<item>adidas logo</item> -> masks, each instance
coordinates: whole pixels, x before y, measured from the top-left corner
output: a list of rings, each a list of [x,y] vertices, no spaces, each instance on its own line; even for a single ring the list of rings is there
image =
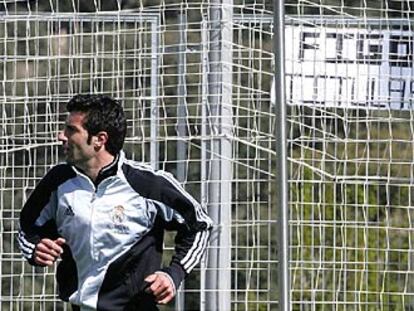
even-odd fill
[[[74,212],[72,207],[69,205],[66,207],[66,211],[65,209],[64,215],[69,216],[74,216]]]

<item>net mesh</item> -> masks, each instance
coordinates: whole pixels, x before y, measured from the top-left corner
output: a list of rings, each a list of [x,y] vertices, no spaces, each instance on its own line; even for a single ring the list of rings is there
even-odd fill
[[[122,100],[128,116],[128,132],[125,150],[129,156],[174,173],[206,209],[230,208],[230,220],[215,225],[215,229],[231,233],[230,267],[210,266],[206,258],[181,288],[186,297],[178,306],[186,310],[208,309],[207,293],[217,291],[230,292],[230,310],[277,310],[277,208],[275,204],[275,105],[280,104],[271,92],[274,68],[272,48],[273,18],[271,1],[198,2],[194,1],[50,1],[1,1],[0,40],[1,108],[0,163],[1,187],[0,248],[1,308],[5,310],[62,310],[68,307],[57,299],[53,268],[46,270],[29,267],[21,258],[15,240],[20,209],[37,182],[51,166],[63,159],[56,137],[65,117],[64,103],[77,92],[105,93]],[[413,116],[412,112],[413,68],[412,5],[409,1],[330,0],[318,1],[286,0],[286,60],[289,193],[291,298],[292,310],[413,310],[412,244]],[[205,191],[213,184],[210,148],[220,139],[232,142],[230,152],[214,154],[227,166],[229,177],[219,183],[231,185],[230,201],[212,205]],[[223,134],[217,124],[222,124],[211,103],[224,93],[229,96],[223,107],[230,107],[231,130]],[[205,281],[211,271],[230,273],[230,289],[205,289]],[[214,6],[227,13],[220,24],[232,30],[215,45]],[[224,78],[218,92],[212,93],[212,77],[218,67]],[[217,67],[212,58],[214,49],[222,50],[224,60]],[[168,256],[173,250],[173,237],[166,237],[165,251]],[[209,251],[226,248],[213,244]]]
[[[124,150],[129,157],[173,173],[207,210],[227,208],[232,218],[215,224],[215,233],[223,229],[231,234],[231,246],[212,245],[210,251],[223,251],[231,255],[228,267],[210,266],[206,258],[187,279],[180,291],[176,308],[184,310],[209,310],[208,294],[219,291],[229,293],[229,308],[237,310],[273,310],[276,306],[276,250],[274,193],[273,189],[274,143],[273,130],[274,112],[269,100],[272,73],[271,26],[269,20],[262,22],[256,18],[267,14],[262,10],[252,14],[252,8],[235,5],[224,8],[234,10],[234,19],[226,22],[234,28],[232,36],[220,40],[232,60],[224,64],[212,61],[212,50],[220,51],[214,40],[211,4],[198,2],[168,3],[147,3],[99,1],[46,2],[2,1],[2,17],[0,21],[1,83],[1,207],[1,310],[65,310],[71,308],[57,299],[57,286],[54,279],[55,268],[32,268],[22,258],[15,240],[20,209],[40,178],[54,165],[64,159],[56,137],[66,117],[65,104],[76,93],[104,93],[121,100],[127,113],[128,131]],[[231,124],[226,135],[216,129],[222,118],[215,106],[208,104],[221,95],[217,90],[211,94],[212,77],[220,66],[228,67],[226,84],[229,101],[223,105],[231,110]],[[216,185],[231,184],[230,200],[212,204],[205,192]],[[213,272],[230,274],[229,289],[206,288],[206,279]],[[214,180],[211,158],[221,163],[227,163],[225,180]],[[167,235],[164,246],[166,265],[174,247],[173,236]],[[226,154],[211,148],[223,139],[232,146]],[[246,21],[241,15],[244,9],[249,15]],[[174,310],[173,304],[162,309]]]
[[[287,9],[291,16],[286,25],[287,55],[287,91],[289,104],[290,192],[291,280],[292,306],[298,310],[409,310],[413,309],[412,242],[412,119],[412,21],[410,2],[398,1],[306,2],[288,4]]]

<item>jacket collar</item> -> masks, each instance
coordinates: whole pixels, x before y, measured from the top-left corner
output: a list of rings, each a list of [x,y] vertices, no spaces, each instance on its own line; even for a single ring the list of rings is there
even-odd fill
[[[100,170],[96,179],[95,183],[96,187],[100,182],[109,177],[112,176],[116,175],[118,170],[118,163],[120,158],[120,154],[117,154],[112,162],[106,166],[105,166]]]
[[[95,186],[99,185],[103,180],[109,177],[116,175],[118,171],[118,169],[122,161],[123,161],[124,155],[123,151],[119,151],[121,152],[119,153],[115,156],[113,161],[107,165],[101,168],[96,179],[94,183]],[[89,178],[84,172],[84,171],[79,168],[75,166],[73,166],[75,170],[76,171],[81,173]]]

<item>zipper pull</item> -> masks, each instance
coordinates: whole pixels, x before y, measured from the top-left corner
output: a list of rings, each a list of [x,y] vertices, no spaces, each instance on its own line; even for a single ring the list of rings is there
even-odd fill
[[[92,203],[96,198],[96,192],[93,192],[92,197],[90,202]]]

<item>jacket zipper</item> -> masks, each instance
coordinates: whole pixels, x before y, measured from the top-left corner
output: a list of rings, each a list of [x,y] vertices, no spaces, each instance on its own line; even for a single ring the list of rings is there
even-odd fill
[[[92,194],[91,202],[90,225],[90,242],[91,254],[92,258],[94,261],[98,261],[98,258],[97,253],[95,248],[94,233],[94,223],[95,209],[94,202],[96,199],[98,189],[99,188],[94,185],[94,190]]]
[[[93,190],[92,192],[92,196],[90,200],[90,210],[91,208],[90,215],[90,228],[89,235],[90,251],[90,255],[92,259],[92,260],[96,261],[98,260],[96,254],[95,256],[94,237],[93,223],[94,217],[94,202],[96,199],[98,188],[93,182],[91,178],[88,176],[84,174],[80,173],[88,181],[91,186]]]

